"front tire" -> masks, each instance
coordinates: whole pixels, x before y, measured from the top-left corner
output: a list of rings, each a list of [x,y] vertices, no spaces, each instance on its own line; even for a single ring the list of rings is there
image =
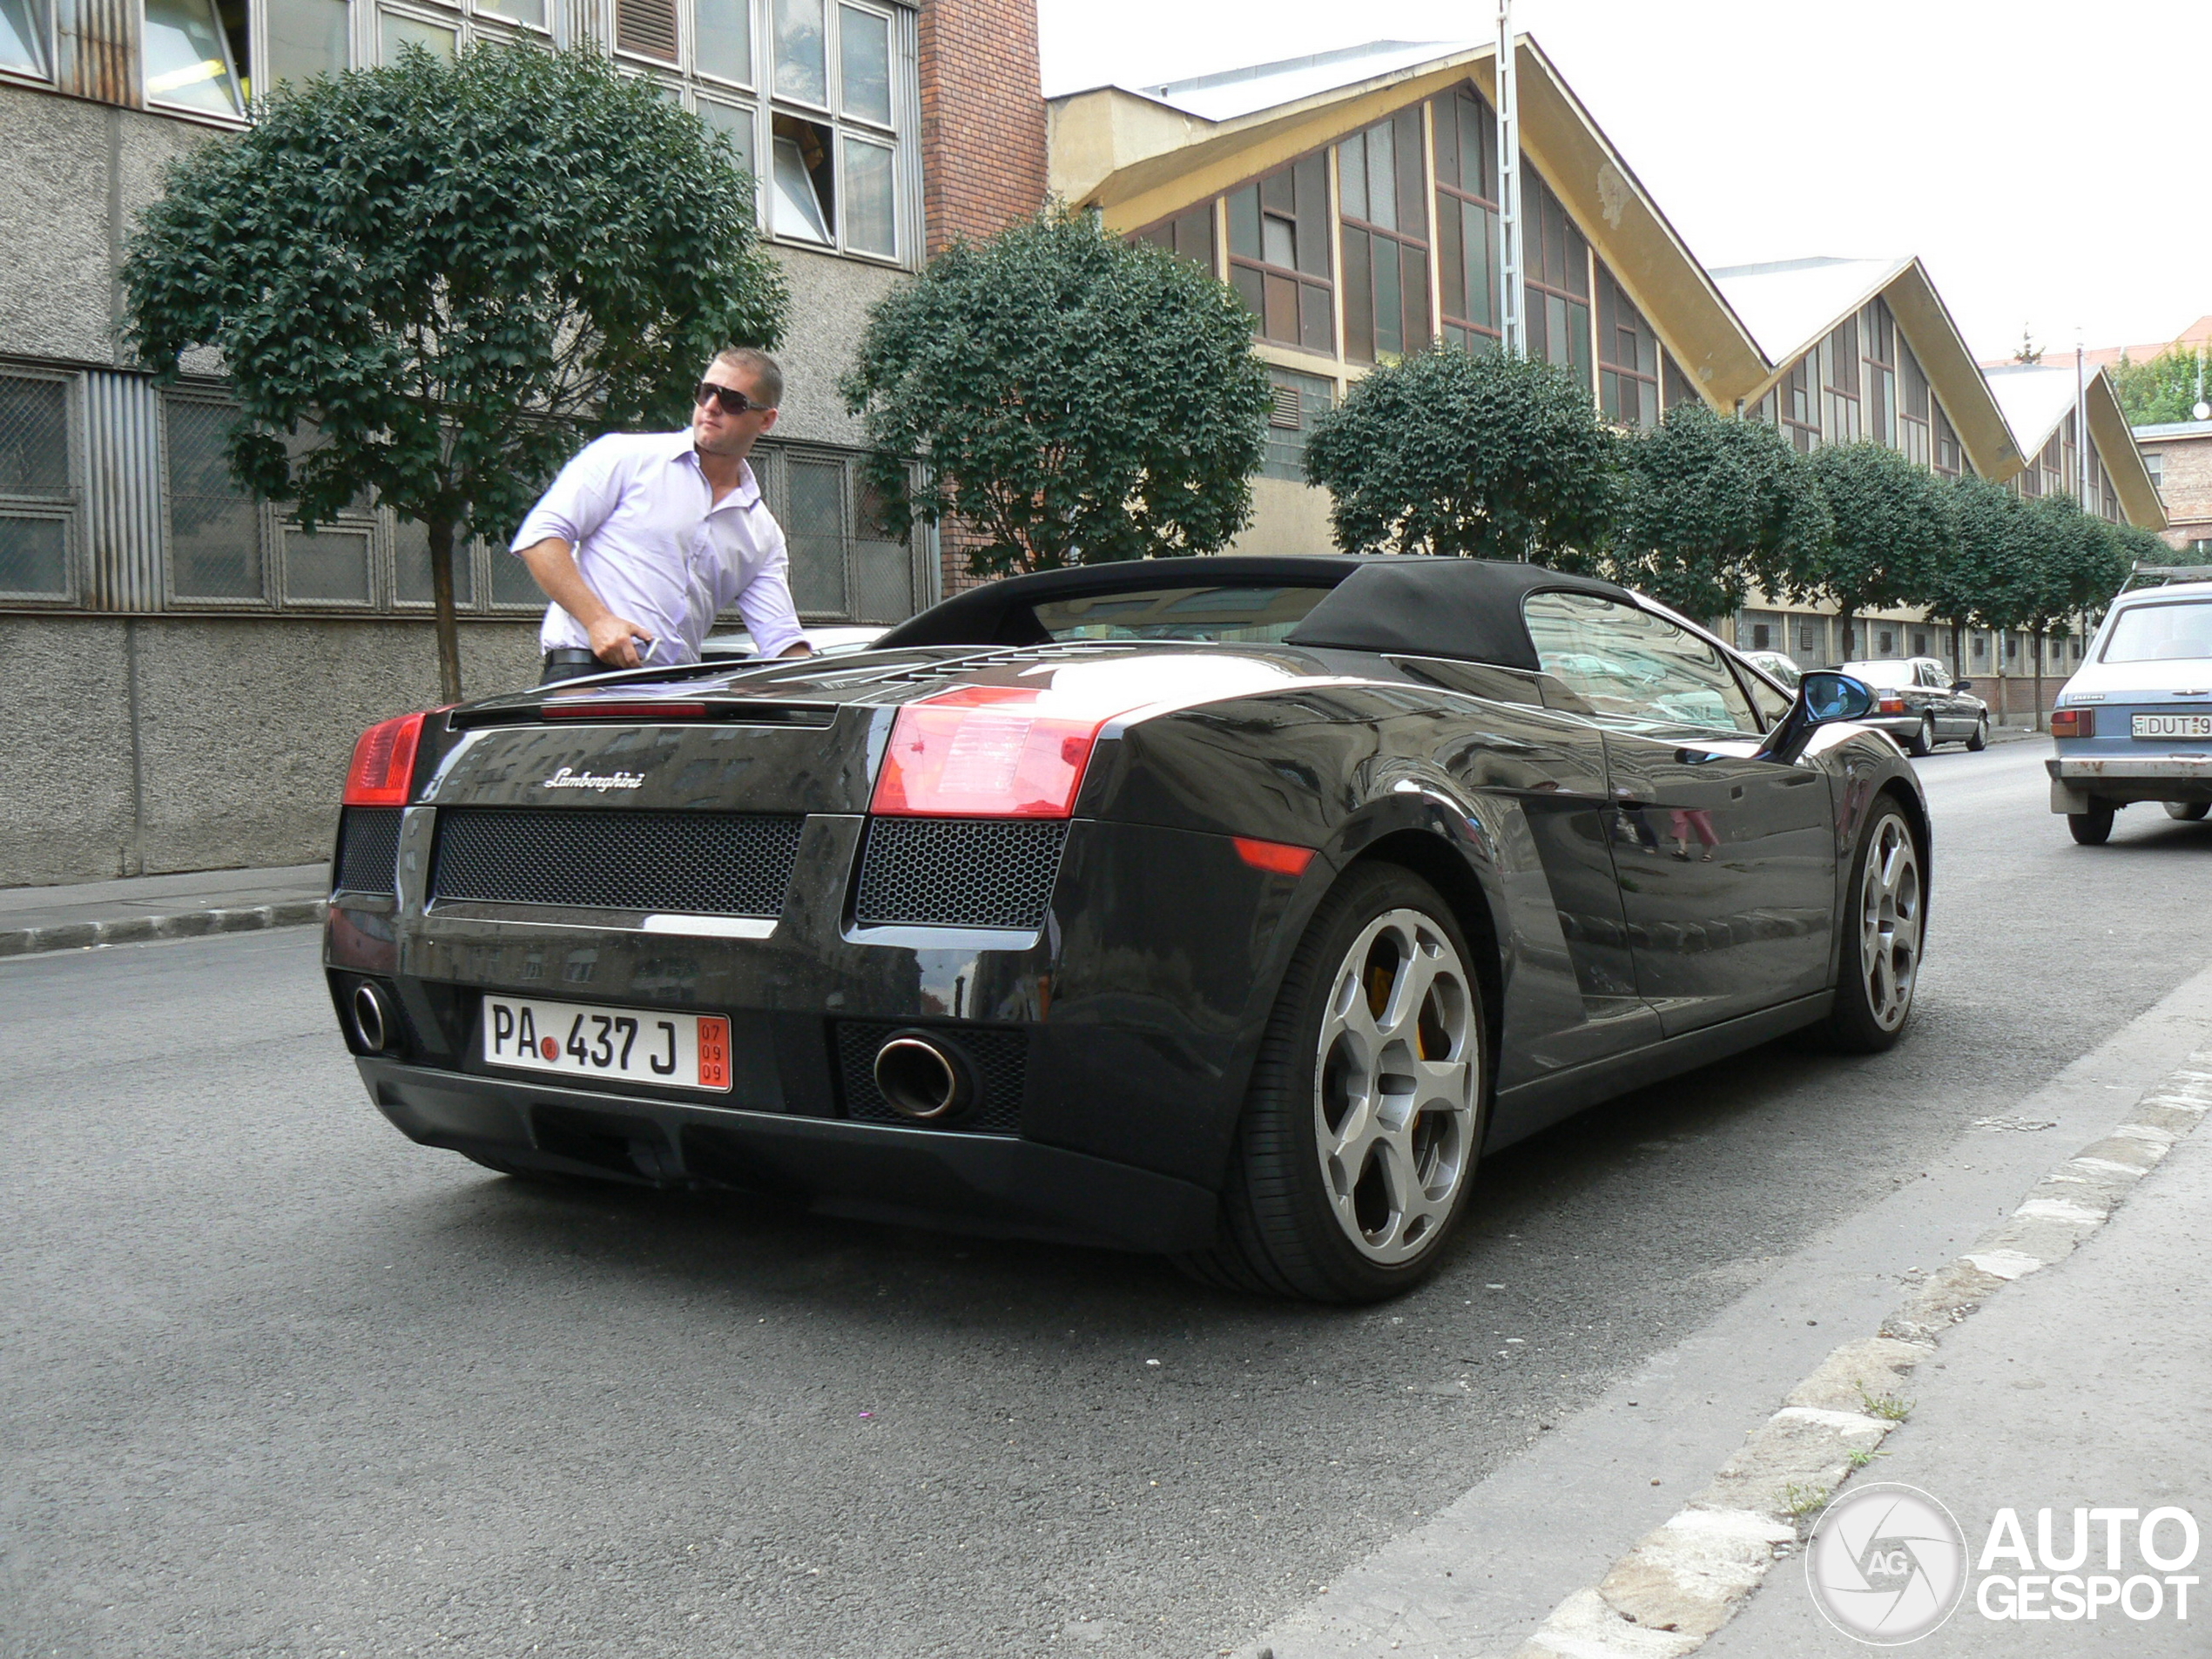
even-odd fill
[[[1899,1039],[1910,1017],[1924,939],[1925,895],[1919,848],[1902,809],[1888,798],[1880,799],[1861,838],[1853,862],[1834,1004],[1824,1030],[1832,1046],[1847,1052],[1872,1053],[1887,1049]]]
[[[1481,995],[1465,937],[1440,896],[1426,882],[1394,865],[1357,866],[1322,902],[1287,971],[1253,1071],[1222,1204],[1222,1234],[1214,1247],[1182,1260],[1193,1275],[1224,1286],[1330,1303],[1372,1303],[1411,1289],[1433,1271],[1473,1184],[1488,1101],[1487,1039]]]
[[[2108,805],[2093,805],[2087,812],[2067,814],[2068,828],[2074,841],[2081,846],[2102,846],[2108,840],[2114,823],[2115,810]]]
[[[1986,714],[1978,718],[1973,732],[1966,740],[1966,747],[1970,752],[1978,752],[1986,750],[1989,739],[1989,725]]]
[[[2212,803],[2169,801],[2162,804],[2169,818],[2182,821],[2200,821],[2204,819],[2212,810]]]

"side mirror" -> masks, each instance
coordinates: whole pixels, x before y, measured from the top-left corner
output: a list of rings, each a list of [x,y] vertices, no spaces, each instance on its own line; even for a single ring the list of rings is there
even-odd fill
[[[1828,671],[1813,671],[1804,675],[1791,708],[1770,732],[1757,758],[1783,764],[1793,763],[1802,753],[1813,731],[1823,725],[1859,719],[1872,712],[1876,699],[1872,689],[1856,678]]]
[[[1967,679],[1960,679],[1953,682],[1950,689],[1960,692],[1970,692],[1973,689],[1973,682]]]

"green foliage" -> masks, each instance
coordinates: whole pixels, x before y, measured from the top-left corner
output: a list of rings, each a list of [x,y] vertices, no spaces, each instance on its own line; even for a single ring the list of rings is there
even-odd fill
[[[2028,506],[2040,537],[2040,578],[2036,584],[2036,603],[2025,624],[2039,634],[2065,617],[2103,609],[2128,575],[2128,558],[2113,524],[2084,513],[2070,497],[2060,496],[2040,498]]]
[[[1346,550],[1466,556],[1588,568],[1612,527],[1618,441],[1597,415],[1588,387],[1566,371],[1530,360],[1437,347],[1377,369],[1352,387],[1343,404],[1318,423],[1308,440],[1308,478],[1332,491],[1334,539]]]
[[[1246,522],[1271,395],[1264,370],[1251,350],[1251,318],[1231,290],[1187,260],[1109,235],[1089,216],[1055,207],[981,244],[957,244],[875,307],[842,388],[849,408],[863,415],[873,451],[868,474],[888,503],[891,529],[956,516],[988,538],[970,562],[989,574],[1221,550]],[[909,487],[907,462],[927,458],[925,482]]]
[[[1808,460],[1832,517],[1832,533],[1816,559],[1788,575],[1784,584],[1792,597],[1805,599],[1824,595],[1834,601],[1847,620],[1865,610],[1917,602],[1931,587],[1949,545],[1951,529],[1941,486],[1932,474],[1892,449],[1869,442],[1817,448]]]
[[[442,659],[451,644],[450,546],[455,531],[505,537],[578,442],[602,430],[683,423],[698,375],[714,350],[731,343],[773,344],[787,306],[783,280],[753,232],[752,188],[724,139],[593,51],[483,45],[447,62],[410,47],[396,64],[284,90],[239,138],[205,145],[171,165],[165,197],[144,213],[122,275],[138,352],[165,379],[192,347],[219,348],[242,415],[230,442],[233,470],[259,496],[287,502],[310,529],[365,494],[428,526],[440,597]],[[457,660],[447,660],[448,694],[458,695]]]
[[[2139,526],[2122,523],[2109,527],[2117,557],[2124,562],[2124,569],[2132,570],[2135,565],[2159,566],[2186,563],[2171,545],[2155,532]],[[2095,609],[2101,611],[2105,606],[2101,603]]]
[[[1950,551],[1939,561],[1922,597],[1932,616],[1954,626],[2009,631],[2027,625],[2044,580],[2038,569],[2047,552],[2040,526],[2031,518],[2027,504],[2002,486],[1970,475],[1944,488],[1943,498],[1950,524]]]
[[[1761,422],[1718,415],[1701,403],[1689,403],[1669,412],[1658,428],[1627,441],[1622,447],[1623,487],[1617,529],[1603,560],[1604,573],[1692,617],[1715,619],[1739,609],[1753,585],[1777,591],[1788,586],[1793,573],[1812,568],[1822,559],[1832,529],[1829,511],[1808,464],[1774,428]]]
[[[2109,371],[2121,407],[2130,424],[2140,425],[2192,421],[2201,382],[2205,388],[2202,395],[2212,401],[2212,352],[2175,347],[2141,364],[2123,360]]]

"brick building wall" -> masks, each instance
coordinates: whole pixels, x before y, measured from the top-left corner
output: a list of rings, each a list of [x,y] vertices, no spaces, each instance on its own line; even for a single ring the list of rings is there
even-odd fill
[[[918,50],[927,248],[933,257],[956,239],[980,239],[1033,214],[1043,205],[1047,185],[1047,124],[1041,84],[1035,0],[925,0],[919,16]],[[980,584],[968,568],[968,553],[980,540],[959,520],[947,520],[939,531],[941,590],[946,595]]]
[[[919,15],[918,57],[927,251],[933,257],[955,238],[981,239],[1035,212],[1044,200],[1047,180],[1046,108],[1042,96],[1035,0],[926,0]]]
[[[2161,471],[2160,489],[2168,510],[2168,524],[2164,538],[2178,550],[2188,551],[2193,543],[2212,539],[2212,434],[2164,439],[2143,438],[2141,442],[2147,457],[2156,456]]]

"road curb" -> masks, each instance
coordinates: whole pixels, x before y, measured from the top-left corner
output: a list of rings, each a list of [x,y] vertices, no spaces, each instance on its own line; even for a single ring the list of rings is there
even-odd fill
[[[327,902],[320,898],[242,906],[207,907],[176,913],[0,929],[0,958],[70,949],[320,923]]]
[[[1597,1584],[1569,1595],[1516,1650],[1512,1659],[1678,1659],[1696,1650],[1745,1603],[1814,1515],[1912,1408],[1898,1389],[1953,1328],[2013,1282],[2061,1261],[2106,1224],[2135,1185],[2212,1112],[2212,1049],[2196,1051],[2140,1099],[2127,1120],[2047,1173],[2003,1222],[1918,1287],[1884,1320],[1877,1335],[1841,1345],[1797,1386],[1703,1491],[1613,1564]]]

